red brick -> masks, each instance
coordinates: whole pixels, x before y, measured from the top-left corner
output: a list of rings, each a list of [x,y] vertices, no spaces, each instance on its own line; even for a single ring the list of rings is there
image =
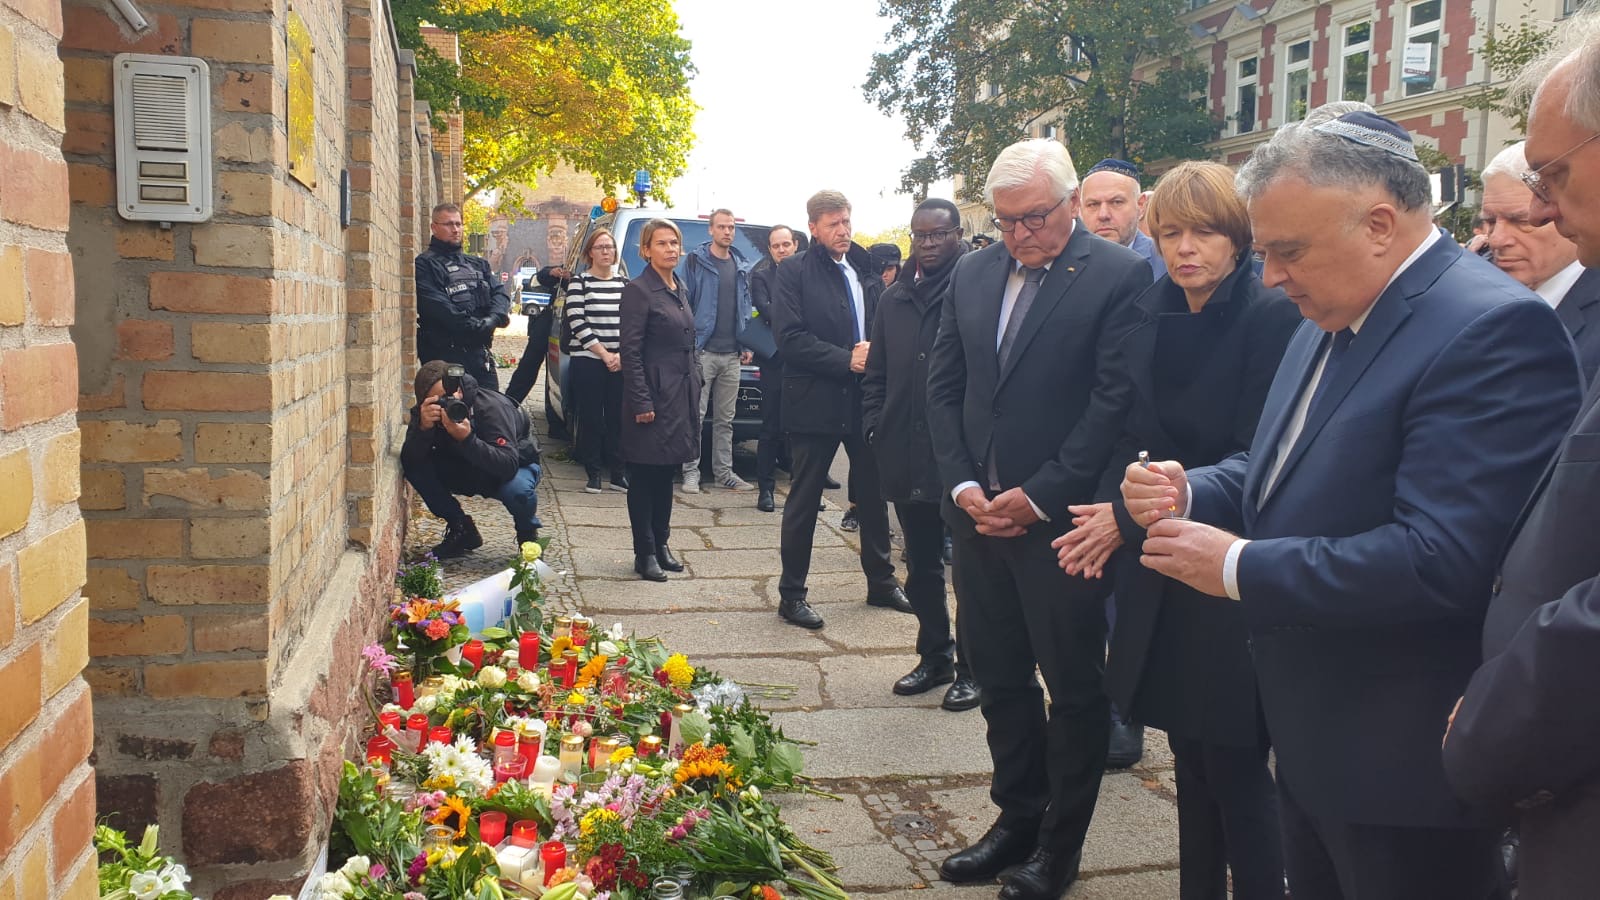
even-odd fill
[[[19,840],[36,820],[44,805],[40,772],[43,753],[20,753],[10,767],[0,773],[0,859],[8,859]]]
[[[41,325],[62,326],[73,324],[75,303],[72,259],[66,251],[52,251],[30,248],[26,252],[25,262],[28,293],[35,321]]]
[[[97,110],[70,109],[65,112],[66,132],[62,142],[62,153],[110,158],[114,139],[114,123],[112,115],[108,112]]]
[[[57,0],[8,0],[8,5],[29,20],[49,32],[51,36],[59,39],[63,33],[62,3]]]
[[[0,749],[4,749],[37,717],[40,707],[42,675],[41,645],[34,642],[8,664],[0,668],[0,684],[5,685],[5,690],[0,691]],[[0,815],[3,815],[4,806],[0,804]]]
[[[150,656],[182,653],[188,646],[188,628],[186,619],[180,615],[146,617],[131,621],[111,621],[91,619],[89,636],[92,655],[97,659],[118,656]]]
[[[309,761],[301,759],[273,771],[244,775],[222,783],[201,782],[190,789],[183,801],[182,836],[186,859],[192,865],[265,862],[292,858],[303,850],[315,827],[315,783]],[[238,810],[253,810],[252,816],[237,816]]]
[[[152,29],[137,40],[129,41],[121,26],[112,20],[106,10],[97,6],[73,5],[67,12],[61,49],[95,50],[109,52],[137,52],[176,55],[182,52],[181,29],[176,17],[169,14],[154,14],[147,10],[145,16],[151,21]]]
[[[268,315],[272,310],[273,281],[269,279],[219,274],[176,272],[157,272],[151,274],[149,288],[150,308],[181,312]]]
[[[42,746],[50,749],[41,763],[40,772],[44,796],[53,796],[75,768],[87,759],[93,748],[93,730],[91,692],[84,689],[51,723],[42,741]]]
[[[57,158],[51,158],[32,150],[0,143],[0,170],[7,176],[0,180],[0,215],[8,221],[54,231],[66,231],[69,214],[69,186],[65,162]]]
[[[173,327],[168,323],[144,320],[125,320],[117,325],[117,348],[115,358],[128,360],[155,361],[170,359],[173,355],[174,345]]]
[[[77,407],[77,364],[75,348],[70,342],[29,346],[0,353],[0,427],[9,430],[74,411]]]
[[[95,412],[122,408],[126,405],[125,390],[125,376],[117,372],[110,377],[109,384],[104,385],[104,389],[96,392],[79,394],[78,402],[78,412]]]
[[[52,839],[55,880],[61,881],[92,841],[96,816],[94,782],[93,777],[84,777],[70,795],[57,810],[52,826]]]

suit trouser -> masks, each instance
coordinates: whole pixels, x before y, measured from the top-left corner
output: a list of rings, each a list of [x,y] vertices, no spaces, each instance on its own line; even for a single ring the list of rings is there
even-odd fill
[[[782,381],[783,371],[781,363],[773,363],[761,367],[762,403],[762,421],[757,450],[757,486],[768,491],[775,489],[777,464],[785,457],[785,443],[781,425]]]
[[[1499,829],[1461,829],[1354,824],[1315,817],[1297,803],[1287,783],[1279,778],[1285,860],[1291,891],[1295,900],[1487,900],[1504,896],[1497,880]]]
[[[570,375],[573,404],[577,411],[576,426],[577,455],[591,476],[606,472],[614,476],[622,474],[623,466],[620,451],[621,402],[623,390],[623,377],[620,372],[610,372],[600,359],[576,356],[571,359]]]
[[[667,546],[670,536],[670,520],[673,504],[673,480],[682,467],[673,464],[661,465],[627,463],[628,484],[627,505],[633,538],[635,556],[648,556]]]
[[[778,589],[782,600],[804,600],[808,594],[806,584],[813,547],[818,509],[829,468],[842,441],[850,462],[848,479],[862,497],[873,498],[857,507],[861,544],[860,561],[867,581],[869,597],[883,596],[897,588],[891,559],[887,504],[882,500],[877,465],[862,437],[789,433],[788,437],[793,463],[793,476],[782,516],[780,556],[783,565]]]
[[[555,316],[547,313],[528,319],[528,343],[524,353],[510,379],[505,394],[520,406],[537,380],[538,374],[548,352],[548,341]]]
[[[904,588],[919,623],[916,650],[922,662],[938,664],[954,660],[958,676],[971,676],[965,655],[960,652],[952,631],[945,585],[945,574],[942,553],[944,525],[938,504],[933,502],[896,502],[895,508],[905,541],[907,573]]]
[[[1221,745],[1191,738],[1168,736],[1174,756],[1178,801],[1180,868],[1180,900],[1228,900],[1228,873],[1233,870],[1233,900],[1283,900],[1284,867],[1276,789],[1267,762],[1268,748]]]
[[[741,366],[739,353],[714,353],[701,351],[697,356],[702,378],[702,388],[699,400],[701,421],[711,423],[711,475],[717,484],[733,476],[733,421],[736,413]],[[697,472],[700,466],[700,457],[692,462],[683,464],[682,471],[687,474]],[[706,450],[702,444],[702,458]]]
[[[959,609],[960,644],[980,688],[994,773],[990,795],[1006,827],[1039,827],[1039,846],[1062,853],[1079,850],[1093,814],[1107,751],[1109,728],[1108,701],[1102,689],[1105,637],[1104,584],[1066,575],[1058,566],[1051,528],[1036,528],[1017,538],[993,538],[962,530],[954,535],[954,576]],[[1035,667],[1049,690],[1051,704],[1047,715]]]

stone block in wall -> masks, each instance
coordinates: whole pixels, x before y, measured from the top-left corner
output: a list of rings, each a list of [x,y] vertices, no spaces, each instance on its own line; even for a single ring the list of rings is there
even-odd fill
[[[17,552],[22,618],[24,624],[32,623],[53,611],[80,589],[86,579],[85,530],[83,520],[77,518],[69,525],[34,541]]]
[[[175,420],[161,420],[150,424],[104,420],[84,420],[80,425],[84,461],[90,462],[123,463],[175,461],[183,459],[184,447],[181,424]]]
[[[11,661],[0,667],[0,677],[8,688],[0,694],[0,750],[5,749],[37,716],[40,708],[43,665],[41,644],[35,643],[16,655]],[[0,819],[4,819],[4,811],[8,806],[0,803]]]
[[[0,483],[7,486],[6,490],[0,493],[0,538],[23,529],[29,521],[34,495],[30,455],[27,447],[20,447],[0,457]]]
[[[195,461],[201,463],[267,463],[271,461],[274,426],[269,424],[237,423],[202,423],[196,426],[194,443],[195,447]]]
[[[162,605],[179,606],[203,604],[214,605],[265,604],[270,599],[270,571],[265,565],[152,565],[147,568],[146,587],[151,600]]]
[[[144,671],[145,693],[152,698],[201,698],[224,699],[263,697],[267,692],[267,661],[263,659],[223,660],[146,665]]]
[[[152,371],[143,375],[142,395],[145,408],[151,410],[227,411],[244,412],[269,410],[272,405],[272,379],[268,374],[222,372]]]
[[[183,520],[174,518],[162,519],[142,517],[138,518],[96,518],[85,521],[89,551],[95,559],[176,559],[184,556]]]
[[[66,169],[58,157],[48,156],[33,149],[0,142],[0,171],[6,172],[7,177],[0,180],[0,215],[7,221],[48,231],[65,232],[68,222],[69,189]]]
[[[96,775],[96,790],[99,808],[110,819],[110,824],[131,834],[140,834],[146,825],[157,824],[161,798],[158,780],[153,775],[143,774]]]
[[[74,411],[77,405],[77,364],[76,349],[70,342],[50,344],[37,344],[0,352],[0,428],[12,430]]]
[[[266,315],[273,312],[275,282],[270,279],[204,272],[152,272],[149,277],[149,304],[151,309],[185,313],[220,313],[240,315]]]
[[[188,619],[179,615],[156,615],[127,620],[92,619],[89,625],[90,652],[96,659],[123,656],[162,656],[183,653],[188,649]]]

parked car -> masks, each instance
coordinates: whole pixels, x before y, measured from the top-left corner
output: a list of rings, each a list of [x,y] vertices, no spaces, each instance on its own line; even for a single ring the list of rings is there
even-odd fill
[[[578,252],[594,229],[607,228],[613,233],[619,246],[619,267],[630,280],[638,276],[647,268],[638,251],[640,231],[644,223],[653,218],[668,218],[682,230],[685,255],[710,239],[708,217],[688,214],[681,211],[641,208],[620,208],[615,211],[593,217],[582,232],[569,242],[568,270],[578,275],[587,269],[587,262],[578,259]],[[566,350],[570,336],[564,315],[565,291],[557,289],[553,304],[560,327],[552,329],[546,362],[545,395],[546,418],[551,435],[564,436],[567,432],[567,412],[564,400],[569,384],[569,358]],[[760,371],[756,365],[742,366],[734,423],[734,441],[755,440],[759,435],[762,417]],[[741,222],[736,232],[735,247],[751,262],[762,260],[767,242],[768,226]]]

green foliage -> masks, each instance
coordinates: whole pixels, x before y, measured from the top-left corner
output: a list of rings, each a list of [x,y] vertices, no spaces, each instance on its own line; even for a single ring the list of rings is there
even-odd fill
[[[1218,127],[1205,108],[1206,67],[1193,60],[1188,33],[1177,17],[1188,8],[1184,0],[1066,0],[1043,4],[1030,0],[880,0],[879,11],[893,22],[886,39],[891,49],[875,55],[864,91],[882,110],[906,116],[908,137],[931,150],[904,173],[902,186],[913,191],[939,177],[963,174],[966,199],[976,199],[986,169],[1002,148],[1031,134],[1036,126],[1055,125],[1081,166],[1111,155],[1140,164],[1162,159],[1204,157],[1204,143],[1214,137]]]
[[[415,562],[402,565],[396,575],[397,584],[405,597],[419,597],[437,600],[443,596],[442,566],[430,553]]]
[[[99,856],[98,877],[100,896],[105,900],[193,900],[193,895],[185,888],[189,878],[184,866],[175,863],[171,857],[160,855],[158,851],[158,826],[147,826],[140,844],[129,846],[125,833],[99,824],[94,831],[94,845]]]
[[[1531,0],[1525,0],[1523,16],[1513,18],[1511,27],[1487,36],[1480,51],[1493,77],[1475,94],[1461,101],[1467,108],[1494,111],[1513,120],[1515,134],[1526,134],[1530,98],[1510,98],[1504,82],[1519,73],[1550,47],[1555,35],[1555,27],[1544,25],[1534,13]],[[1482,31],[1488,30],[1480,19],[1477,27]]]
[[[911,249],[910,230],[909,225],[899,225],[875,234],[858,234],[853,237],[854,241],[864,247],[870,247],[875,244],[884,243],[895,245],[901,250],[903,260],[909,259]]]

